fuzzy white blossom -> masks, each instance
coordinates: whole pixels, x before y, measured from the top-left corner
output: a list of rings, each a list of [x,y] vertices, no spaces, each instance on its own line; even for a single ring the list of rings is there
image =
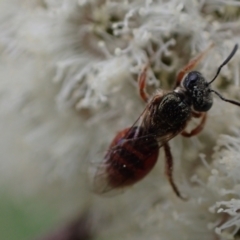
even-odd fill
[[[213,47],[198,68],[207,79],[211,79],[222,62],[236,43],[240,43],[240,2],[236,0],[198,0],[192,1],[184,0],[1,0],[0,5],[0,136],[0,190],[6,192],[16,202],[31,201],[33,205],[29,206],[29,210],[34,211],[39,202],[56,212],[57,219],[63,221],[74,218],[79,212],[89,209],[93,216],[96,239],[156,239],[167,240],[238,239],[240,224],[240,163],[239,155],[240,135],[240,109],[217,98],[209,113],[206,126],[201,134],[190,139],[176,138],[170,142],[175,161],[174,177],[180,190],[189,200],[184,202],[176,198],[165,177],[162,152],[157,165],[149,176],[125,193],[111,198],[102,198],[91,193],[87,174],[89,165],[101,161],[108,146],[117,131],[132,125],[145,107],[137,93],[137,78],[144,66],[149,65],[147,86],[152,94],[157,87],[169,89],[173,86],[177,71],[193,57],[213,43]],[[213,88],[232,99],[240,99],[239,90],[240,52],[237,53],[229,64],[222,69],[220,76],[213,84]]]

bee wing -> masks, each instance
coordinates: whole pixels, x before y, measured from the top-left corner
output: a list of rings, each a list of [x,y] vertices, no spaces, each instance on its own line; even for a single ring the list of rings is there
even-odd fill
[[[144,113],[144,111],[137,120],[132,126],[121,131],[116,135],[111,144],[102,161],[97,163],[92,163],[89,170],[90,174],[90,180],[91,188],[95,193],[103,195],[110,196],[116,195],[123,192],[127,187],[122,187],[128,179],[124,179],[120,178],[114,182],[114,186],[111,185],[111,181],[108,179],[111,174],[112,164],[116,164],[116,161],[109,162],[108,154],[112,154],[115,151],[122,151],[121,142],[128,143],[126,142],[131,142],[131,146],[135,144],[134,141],[138,140],[140,132],[141,126],[135,126],[140,121],[141,117]]]
[[[137,154],[147,155],[145,157],[150,159],[151,163],[156,161],[158,156],[158,149],[176,135],[173,133],[163,136],[158,139],[153,134],[145,133],[144,131],[143,120],[147,113],[149,105],[147,105],[143,112],[131,127],[123,130],[119,132],[113,140],[102,162],[93,164],[90,169],[91,177],[91,183],[92,189],[95,193],[107,195],[107,196],[116,195],[116,193],[122,193],[126,187],[132,185],[129,184],[131,176],[123,178],[118,170],[114,170],[117,166],[115,165],[122,165],[118,167],[121,168],[124,164],[128,165],[128,162],[126,162],[129,158],[131,159],[129,151],[125,149],[128,145],[131,149],[131,151],[139,152]],[[136,145],[140,144],[140,150],[142,147],[150,151],[146,152],[138,151],[138,147],[134,147],[135,143]],[[119,151],[126,151],[128,156],[126,157],[125,153]],[[119,158],[115,156],[116,155],[120,156]],[[133,184],[138,181],[137,179]],[[134,155],[133,157],[132,157],[134,162]]]
[[[100,194],[109,195],[109,192],[114,192],[116,193],[111,193],[111,195],[116,195],[117,193],[121,193],[125,190],[123,188],[113,187],[109,184],[108,176],[108,172],[109,163],[107,163],[103,160],[102,162],[92,162],[89,169],[90,181],[91,188],[95,193]],[[119,132],[113,140],[106,154],[111,151],[113,151],[114,147],[116,146],[118,141],[125,137],[126,138],[128,138],[129,134],[134,131],[132,130],[136,128],[135,137],[134,135],[132,139],[129,139],[129,141],[133,141],[138,138],[139,131],[137,130],[141,128],[141,126],[142,118],[147,108],[147,105],[140,115],[134,123],[130,128],[127,128]],[[120,182],[119,182],[118,186],[120,186],[124,183]]]
[[[102,162],[95,164],[97,163],[92,164],[92,166],[90,167],[91,189],[94,193],[108,197],[110,197],[118,195],[124,192],[124,188],[120,188],[111,186],[110,182],[109,184],[107,165],[103,160]],[[121,183],[119,183],[119,186],[121,186]]]
[[[139,126],[133,126],[135,127],[128,128],[118,133],[118,134],[113,140],[111,145],[102,162],[98,163],[92,164],[91,169],[91,181],[92,189],[95,193],[107,196],[112,196],[124,192],[127,187],[131,186],[145,176],[145,173],[148,173],[149,166],[153,166],[157,160],[158,154],[158,147],[156,139],[148,141],[150,135],[145,135],[141,136],[142,132]],[[133,162],[129,164],[129,158]],[[145,150],[142,152],[141,146]],[[140,152],[138,149],[140,143]],[[155,144],[152,146],[148,144]],[[135,149],[135,143],[137,147]],[[147,160],[147,166],[145,160]],[[140,162],[139,159],[139,154],[140,156]],[[138,167],[139,164],[142,165]]]
[[[162,136],[158,138],[157,137],[157,141],[160,149],[165,143],[166,143],[176,136],[177,134],[178,136],[179,132],[175,133],[173,132],[171,133],[170,133],[164,136]]]

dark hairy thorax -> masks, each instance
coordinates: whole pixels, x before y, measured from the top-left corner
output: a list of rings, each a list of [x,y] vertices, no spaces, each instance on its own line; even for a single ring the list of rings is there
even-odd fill
[[[191,104],[188,97],[182,93],[178,93],[173,91],[168,93],[162,98],[160,98],[156,95],[148,106],[148,109],[143,121],[144,127],[148,133],[155,135],[157,139],[158,138],[164,137],[169,135],[170,139],[182,131],[185,127],[188,121],[191,117]]]

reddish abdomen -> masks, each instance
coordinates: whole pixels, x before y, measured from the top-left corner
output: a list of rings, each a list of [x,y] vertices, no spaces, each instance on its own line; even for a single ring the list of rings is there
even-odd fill
[[[146,176],[151,170],[154,166],[158,158],[159,148],[156,138],[153,136],[146,136],[142,133],[140,128],[134,127],[125,129],[117,134],[117,135],[112,142],[109,150],[104,159],[107,167],[106,171],[109,184],[112,188],[119,188],[134,184]]]

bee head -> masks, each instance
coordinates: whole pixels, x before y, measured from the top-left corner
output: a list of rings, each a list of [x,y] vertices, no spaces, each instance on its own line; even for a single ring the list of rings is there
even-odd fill
[[[227,64],[235,54],[238,48],[238,44],[236,44],[233,49],[231,53],[229,55],[218,68],[216,73],[213,79],[209,82],[207,82],[200,72],[194,71],[189,72],[184,79],[182,83],[182,86],[185,90],[195,111],[201,112],[205,112],[207,111],[212,107],[213,101],[212,93],[215,93],[218,97],[224,101],[231,103],[235,105],[240,106],[240,102],[235,101],[224,98],[221,94],[216,91],[211,89],[211,83],[216,79],[220,72],[223,66]]]
[[[213,100],[209,84],[208,83],[205,79],[200,72],[194,71],[190,71],[184,79],[182,84],[186,91],[192,103],[194,110],[200,112],[205,112],[209,110],[212,106],[213,102]]]

